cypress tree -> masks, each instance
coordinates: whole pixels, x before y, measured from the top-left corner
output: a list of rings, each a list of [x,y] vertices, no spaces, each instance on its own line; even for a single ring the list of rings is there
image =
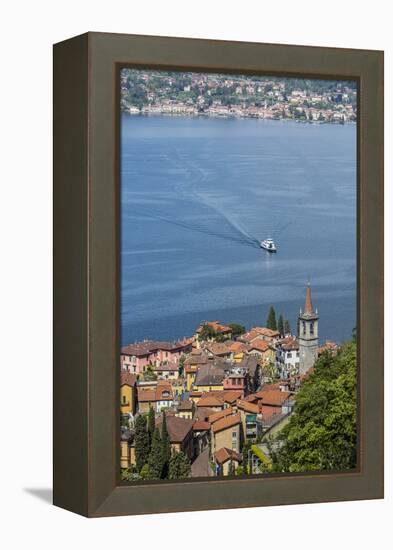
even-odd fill
[[[180,451],[181,452],[175,452],[171,457],[169,464],[169,479],[182,479],[190,477],[191,473],[191,468],[190,463],[188,459],[184,453]]]
[[[163,465],[162,476],[164,479],[168,477],[169,468],[169,464],[171,456],[171,446],[169,434],[167,429],[167,425],[165,412],[163,412],[163,416],[161,432],[161,439],[162,453]]]
[[[266,325],[267,327],[268,328],[272,330],[277,330],[277,326],[276,317],[275,311],[273,306],[270,306]]]
[[[147,431],[146,420],[145,415],[138,415],[136,419],[135,426],[135,444],[136,464],[138,472],[140,471],[148,459],[149,453],[149,435]]]
[[[290,334],[291,334],[291,329],[289,321],[286,319],[284,323],[284,333],[285,335]]]
[[[162,443],[160,433],[158,428],[155,428],[153,435],[151,449],[150,454],[148,460],[148,464],[150,473],[152,479],[160,479],[162,474],[163,466]]]
[[[280,314],[278,321],[277,329],[282,337],[283,335],[284,337],[284,322],[282,314]]]
[[[155,415],[154,408],[150,407],[147,420],[147,428],[149,436],[149,451],[150,451],[152,443],[153,436],[155,428]]]

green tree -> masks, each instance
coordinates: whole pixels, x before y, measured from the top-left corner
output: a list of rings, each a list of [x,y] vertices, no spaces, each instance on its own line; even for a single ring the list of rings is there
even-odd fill
[[[140,472],[140,479],[144,480],[151,479],[152,479],[152,477],[149,466],[146,462],[142,468]]]
[[[151,447],[153,436],[155,429],[155,413],[153,407],[150,406],[148,415],[147,420],[147,429],[149,436],[149,453]]]
[[[135,422],[135,444],[136,464],[138,473],[147,461],[149,454],[149,435],[147,431],[146,418],[144,415],[138,415]]]
[[[208,324],[204,324],[199,334],[199,339],[203,341],[206,341],[212,339],[216,337],[216,333],[214,329],[209,325]]]
[[[235,338],[246,332],[246,328],[242,325],[237,323],[231,323],[228,325],[232,330],[232,337]]]
[[[167,479],[169,471],[169,466],[171,455],[171,446],[170,439],[167,427],[166,416],[164,411],[163,414],[161,433],[161,438],[162,460],[163,462],[162,477]]]
[[[284,333],[285,335],[290,334],[291,334],[291,329],[290,325],[289,320],[286,319],[284,322]]]
[[[162,443],[159,428],[155,428],[153,435],[151,449],[150,454],[148,460],[148,464],[150,473],[152,479],[160,479],[162,475],[163,469],[163,464]]]
[[[186,359],[186,355],[182,355],[180,358],[179,363],[179,376],[182,377],[184,372],[184,364]]]
[[[182,479],[190,477],[191,473],[191,466],[189,461],[185,454],[181,450],[180,452],[176,452],[171,456],[169,464],[169,479]]]
[[[243,466],[243,473],[244,475],[248,475],[251,473],[249,465],[249,452],[251,449],[251,443],[250,441],[246,439],[244,443],[242,454],[243,454],[243,458],[242,462]]]
[[[267,328],[271,329],[272,330],[277,330],[277,326],[276,317],[275,311],[273,306],[270,306],[266,324]]]
[[[297,395],[295,408],[289,422],[281,432],[272,448],[279,449],[272,453],[273,467],[275,471],[295,472],[317,470],[344,470],[356,467],[356,443],[357,439],[356,420],[357,403],[356,394],[356,344],[351,342],[344,345],[335,357],[328,353],[324,353],[315,364],[314,371],[304,383]]]
[[[144,380],[148,381],[152,381],[157,380],[157,375],[154,370],[153,365],[149,364],[144,372]]]
[[[284,322],[282,314],[281,313],[278,320],[277,329],[282,337],[283,335],[284,337]]]

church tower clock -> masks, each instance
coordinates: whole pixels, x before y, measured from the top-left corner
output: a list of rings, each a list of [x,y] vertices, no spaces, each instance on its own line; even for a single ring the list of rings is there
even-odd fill
[[[314,312],[312,301],[310,283],[307,284],[304,310],[300,309],[300,313],[298,319],[299,360],[299,368],[300,374],[305,374],[312,368],[317,358],[319,345],[318,326],[318,322],[319,318],[317,308]]]

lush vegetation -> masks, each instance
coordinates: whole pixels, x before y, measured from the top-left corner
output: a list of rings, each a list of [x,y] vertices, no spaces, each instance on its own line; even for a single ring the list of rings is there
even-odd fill
[[[356,342],[351,342],[344,345],[335,357],[328,353],[324,353],[315,364],[314,371],[304,383],[296,397],[295,409],[288,424],[283,429],[276,440],[270,442],[273,470],[283,472],[297,472],[315,470],[342,470],[354,468],[356,464],[356,452],[357,432],[356,421],[357,399],[356,368]]]
[[[131,481],[141,479],[157,480],[158,479],[182,479],[191,476],[191,468],[189,460],[183,452],[176,452],[172,453],[169,435],[167,428],[165,412],[163,414],[161,429],[155,426],[155,420],[154,411],[151,407],[148,415],[138,415],[136,419],[135,430],[135,447],[136,463],[135,467],[122,470],[122,479],[125,481]]]

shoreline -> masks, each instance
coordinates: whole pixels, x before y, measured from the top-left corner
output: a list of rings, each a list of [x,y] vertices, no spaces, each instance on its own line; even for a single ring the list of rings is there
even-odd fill
[[[336,120],[309,120],[286,117],[262,117],[250,115],[227,114],[199,113],[174,113],[162,111],[158,112],[131,112],[121,108],[121,115],[127,115],[131,117],[163,117],[184,118],[229,119],[242,119],[268,121],[295,122],[296,123],[322,125],[326,124],[341,125],[341,126],[348,125],[357,125],[357,120],[340,121]]]

